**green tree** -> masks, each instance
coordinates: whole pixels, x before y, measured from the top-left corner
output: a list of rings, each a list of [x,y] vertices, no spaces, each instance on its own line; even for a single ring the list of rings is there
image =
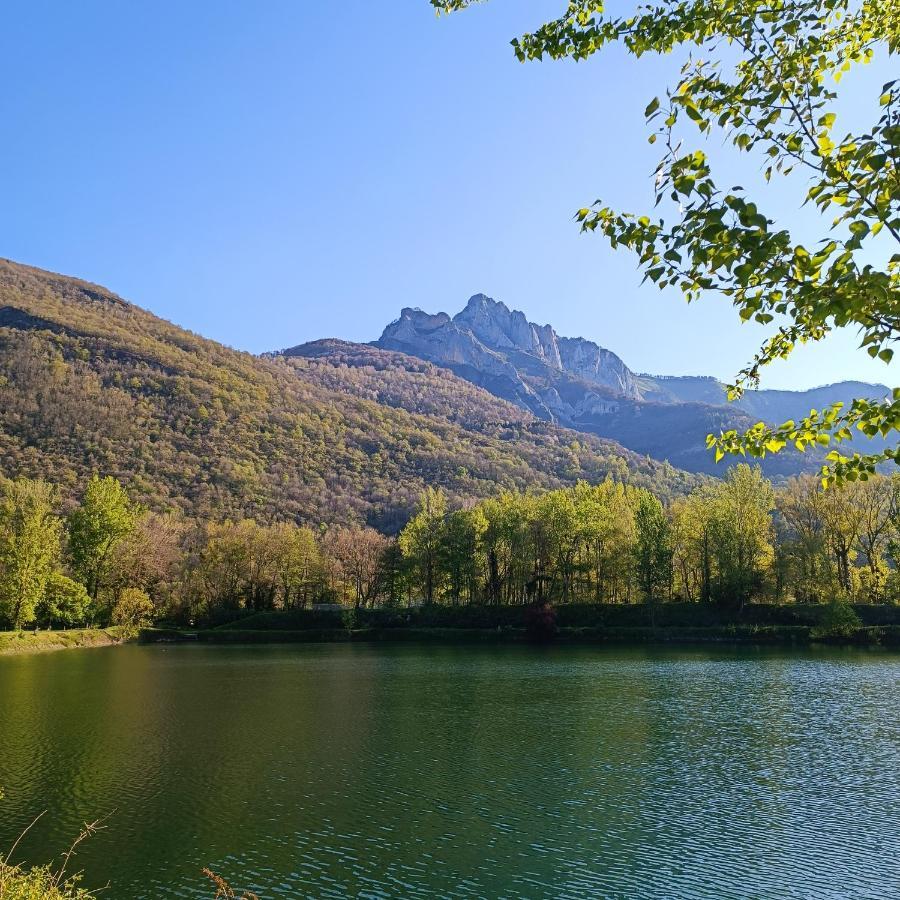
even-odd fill
[[[96,602],[109,577],[114,550],[123,539],[130,535],[136,524],[138,511],[119,482],[113,477],[101,478],[95,475],[90,480],[86,488],[80,506],[69,517],[69,547],[74,571],[79,580],[85,585],[92,600]]]
[[[531,527],[534,544],[534,573],[529,583],[528,600],[535,600],[539,603],[546,599],[542,588],[546,580],[550,588],[550,593],[565,602],[571,599],[576,573],[580,537],[574,491],[550,491],[537,500]]]
[[[487,591],[489,603],[495,604],[521,602],[525,597],[527,584],[533,570],[532,558],[533,554],[530,544],[533,499],[511,491],[507,491],[485,502],[482,507],[487,523],[483,538],[487,567]]]
[[[44,597],[48,581],[59,559],[62,523],[55,511],[56,499],[55,489],[47,483],[23,478],[14,481],[0,480],[0,616],[18,629],[34,621],[38,605]]]
[[[36,612],[37,621],[44,627],[55,625],[66,627],[82,624],[88,620],[91,602],[84,585],[59,572],[52,572],[48,578],[43,597],[39,603]]]
[[[469,603],[473,601],[478,593],[480,577],[484,567],[484,557],[483,538],[487,528],[487,521],[482,509],[476,508],[456,510],[447,517],[441,557],[441,567],[447,574],[450,598],[454,604],[459,604],[464,594]]]
[[[791,587],[795,599],[802,602],[826,600],[837,590],[837,571],[829,551],[826,516],[826,498],[816,478],[812,476],[802,476],[789,480],[778,492],[776,500],[778,515],[780,551],[788,567],[786,578]]]
[[[758,467],[741,464],[728,472],[727,477],[707,494],[711,506],[708,524],[713,564],[713,599],[726,606],[741,606],[749,600],[764,593],[765,577],[773,558],[773,528],[771,514],[774,507],[774,493],[771,483],[766,480]]]
[[[634,537],[633,505],[629,501],[627,489],[623,484],[608,479],[593,487],[581,483],[574,488],[577,529],[582,560],[582,569],[586,574],[588,583],[593,585],[593,599],[597,602],[627,602],[630,595],[630,566]]]
[[[851,67],[900,50],[900,7],[895,0],[665,0],[616,16],[605,13],[603,0],[570,0],[563,15],[512,42],[518,60],[585,59],[615,44],[634,56],[691,50],[677,84],[647,105],[645,116],[654,128],[648,139],[664,148],[654,178],[657,216],[616,212],[601,201],[576,213],[584,231],[601,231],[613,246],[633,250],[646,277],[661,288],[675,287],[689,300],[716,293],[734,306],[740,317],[773,328],[761,348],[728,389],[732,399],[758,383],[761,368],[792,353],[797,344],[820,340],[837,327],[858,329],[863,351],[889,363],[900,327],[900,83],[887,82],[875,97],[880,111],[869,124],[843,136],[837,130],[838,81]],[[850,439],[854,434],[889,436],[900,432],[900,388],[886,398],[858,398],[847,409],[839,404],[773,428],[760,422],[741,435],[731,430],[708,438],[718,457],[737,451],[761,457],[791,444],[800,450]],[[823,217],[819,241],[804,243],[764,212],[762,198],[742,187],[720,188],[707,155],[693,140],[711,147],[717,131],[735,148],[760,160],[766,180],[794,175],[806,178],[803,202],[814,206]],[[834,448],[822,473],[826,483],[871,475],[880,460],[900,461],[900,446],[850,456]],[[474,0],[430,0],[439,13],[468,7]]]
[[[447,507],[445,494],[439,489],[426,487],[420,498],[417,512],[400,534],[399,541],[402,552],[412,563],[421,579],[420,583],[425,602],[429,604],[435,601],[438,586],[439,566]]]
[[[192,552],[188,559],[188,577],[189,593],[193,600],[189,608],[193,614],[204,615],[215,609],[238,610],[246,598],[250,574],[250,558],[257,528],[256,523],[248,520],[240,523],[229,522],[215,523],[198,529],[198,533],[194,536]]]
[[[646,490],[639,490],[637,494],[634,513],[636,540],[634,551],[635,572],[641,595],[650,608],[652,616],[657,605],[671,595],[673,553],[671,527],[659,499]]]
[[[687,497],[678,499],[672,506],[673,559],[675,574],[675,589],[682,600],[706,602],[711,601],[712,561],[711,529],[712,500],[708,491],[698,490]]]
[[[272,548],[273,564],[280,590],[280,603],[284,609],[304,608],[322,591],[323,567],[320,549],[314,533],[307,527],[298,527],[291,524],[280,524],[268,529],[268,539]]]

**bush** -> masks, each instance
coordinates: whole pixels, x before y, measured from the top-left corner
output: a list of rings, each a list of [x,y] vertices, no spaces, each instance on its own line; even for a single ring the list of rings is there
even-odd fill
[[[121,593],[112,611],[112,624],[130,627],[143,627],[152,621],[154,610],[153,604],[146,592],[138,588],[126,588]]]
[[[0,896],[5,900],[86,900],[95,895],[77,886],[77,879],[73,879],[58,881],[58,874],[53,872],[49,867],[37,867],[27,870],[8,864],[0,857]]]
[[[341,613],[342,625],[349,631],[355,630],[359,625],[359,611],[354,607],[346,607]]]
[[[849,603],[843,599],[835,598],[828,604],[823,613],[819,626],[812,630],[813,636],[817,638],[826,637],[850,637],[861,627],[862,623],[858,615]]]

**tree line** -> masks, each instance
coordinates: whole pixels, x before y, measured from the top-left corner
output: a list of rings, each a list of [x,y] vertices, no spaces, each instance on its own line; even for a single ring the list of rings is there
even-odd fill
[[[738,608],[749,601],[794,602],[826,602],[838,599],[861,602],[897,602],[900,597],[900,479],[877,475],[825,491],[814,476],[795,477],[777,489],[754,467],[739,464],[723,480],[711,481],[666,505],[649,490],[609,480],[536,495],[509,492],[467,508],[448,510],[445,498],[435,489],[424,492],[418,511],[399,537],[401,551],[426,602],[467,603],[589,602],[616,603],[706,602]]]
[[[697,602],[737,607],[751,601],[792,602],[898,602],[900,598],[900,477],[875,476],[824,491],[815,478],[801,475],[776,488],[754,467],[740,464],[719,481],[711,481],[666,505],[649,490],[613,480],[538,493],[505,492],[485,501],[453,506],[440,488],[425,488],[414,515],[395,539],[366,526],[309,527],[291,523],[261,524],[252,520],[212,522],[146,511],[132,500],[115,478],[92,476],[75,504],[62,504],[57,487],[27,478],[0,481],[0,622],[5,627],[140,624],[156,620],[199,623],[249,611],[306,609],[324,603],[356,608],[426,604],[631,603]]]

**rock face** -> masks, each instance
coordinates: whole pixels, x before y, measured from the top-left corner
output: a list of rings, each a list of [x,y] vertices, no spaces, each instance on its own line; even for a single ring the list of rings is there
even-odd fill
[[[585,416],[599,415],[616,410],[621,399],[641,399],[637,379],[618,356],[583,338],[560,338],[550,325],[539,326],[528,321],[524,314],[482,294],[476,294],[470,298],[465,308],[451,319],[446,313],[428,314],[418,309],[404,308],[399,319],[388,326],[376,344],[384,349],[399,350],[437,363],[546,419],[570,424]]]
[[[609,386],[626,396],[634,398],[640,397],[635,376],[615,353],[600,347],[593,342],[582,338],[559,338],[558,343],[561,366],[568,373],[592,382]]]

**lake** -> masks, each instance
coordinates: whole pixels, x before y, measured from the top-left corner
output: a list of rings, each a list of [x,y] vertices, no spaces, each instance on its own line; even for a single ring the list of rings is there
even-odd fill
[[[108,815],[105,828],[76,857],[90,887],[111,883],[103,898],[209,897],[212,893],[198,870],[207,864],[237,885],[270,897],[798,897],[900,897],[900,655],[852,650],[664,649],[388,646],[335,644],[275,646],[134,646],[0,658],[0,783],[8,796],[0,804],[0,844],[4,849],[40,810],[48,810],[20,846],[21,856],[35,863],[62,851],[84,821]]]

